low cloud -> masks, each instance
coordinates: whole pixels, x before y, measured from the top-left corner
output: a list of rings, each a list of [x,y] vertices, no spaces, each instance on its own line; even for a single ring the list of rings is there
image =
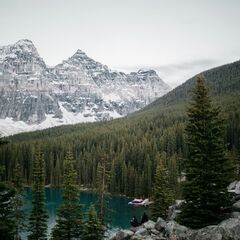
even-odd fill
[[[117,69],[120,69],[126,72],[137,71],[137,70],[142,68],[149,69],[154,69],[163,80],[173,88],[181,84],[193,76],[201,72],[222,64],[220,61],[207,59],[199,59],[201,60],[196,60],[174,64],[161,65],[137,66],[121,67]]]
[[[209,60],[201,59],[203,60],[198,60],[190,62],[185,62],[177,64],[164,65],[160,66],[154,68],[158,73],[161,78],[169,84],[173,88],[181,84],[190,78],[199,73],[219,65],[222,64],[218,61],[214,60]]]

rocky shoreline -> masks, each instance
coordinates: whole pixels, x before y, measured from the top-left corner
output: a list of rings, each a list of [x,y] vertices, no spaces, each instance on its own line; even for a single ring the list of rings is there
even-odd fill
[[[179,224],[174,220],[170,221],[164,221],[161,217],[155,222],[150,220],[139,227],[128,230],[121,230],[117,232],[115,236],[110,239],[113,240],[140,240],[144,239],[149,240],[240,240],[240,208],[238,212],[233,212],[231,218],[223,221],[217,225],[212,225],[198,230],[194,230],[186,227]]]
[[[233,198],[232,212],[229,218],[223,221],[217,225],[211,225],[200,229],[194,230],[186,227],[177,223],[174,219],[178,211],[178,207],[182,204],[180,203],[174,206],[170,207],[171,214],[170,215],[169,221],[165,221],[165,220],[159,217],[156,222],[150,220],[142,225],[138,227],[127,230],[119,230],[110,240],[140,240],[144,239],[149,240],[240,240],[240,181],[235,181],[229,186],[228,191],[237,194]]]

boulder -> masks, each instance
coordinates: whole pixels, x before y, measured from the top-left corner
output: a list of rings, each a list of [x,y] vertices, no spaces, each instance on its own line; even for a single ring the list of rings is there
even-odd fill
[[[221,224],[208,226],[201,229],[195,230],[190,229],[177,223],[177,222],[173,221],[165,222],[162,218],[158,218],[157,222],[149,221],[139,227],[133,229],[137,232],[126,230],[122,230],[118,232],[112,240],[129,240],[127,239],[136,240],[143,240],[141,239],[148,240],[240,240],[240,212],[232,212],[232,217],[219,223]]]
[[[240,219],[238,218],[231,218],[224,221],[219,224],[218,228],[222,230],[223,234],[223,239],[229,239],[236,240],[240,240]]]
[[[134,235],[131,239],[132,240],[152,240],[154,239],[150,236],[135,235]]]
[[[240,218],[232,218],[225,220],[218,225],[209,226],[192,232],[188,237],[187,239],[192,240],[240,240]]]
[[[240,200],[240,194],[236,195],[233,197],[233,198],[235,202],[239,200]]]
[[[135,240],[143,240],[144,238],[144,236],[138,235],[132,235],[134,236],[130,239]]]
[[[131,227],[130,230],[135,233],[136,231],[137,233],[138,229],[142,228],[140,227]]]
[[[157,222],[155,224],[155,229],[159,231],[161,231],[165,228],[166,224],[167,224],[165,220],[159,217],[157,220]]]
[[[186,227],[181,225],[174,221],[170,221],[166,224],[165,228],[165,232],[167,237],[169,237],[169,239],[180,240],[186,240],[188,239],[187,236],[189,232],[189,229]]]
[[[235,181],[231,182],[227,188],[229,190],[234,190],[235,189],[238,182],[239,181]]]
[[[185,202],[185,200],[176,200],[174,205],[169,206],[168,212],[168,216],[167,218],[170,222],[170,220],[174,220],[176,218],[177,214],[179,214],[181,212],[180,208],[182,207]]]
[[[232,192],[236,194],[240,194],[240,181],[235,181],[231,183],[228,187],[228,192]]]
[[[218,232],[217,230],[217,226],[210,226],[194,231],[190,234],[189,235],[187,239],[190,240],[224,240],[222,239],[222,235],[219,230]]]
[[[111,239],[114,240],[128,240],[132,237],[130,236],[133,236],[134,232],[133,232],[129,230],[120,230],[120,231],[116,233],[116,235]]]
[[[155,222],[151,220],[150,220],[146,222],[142,225],[147,229],[151,229],[150,230],[155,228]]]
[[[179,209],[183,206],[184,202],[185,203],[187,202],[184,200],[176,200],[175,203],[176,208]]]
[[[146,228],[140,227],[142,228],[137,229],[139,230],[135,232],[135,235],[139,235],[144,236],[148,235],[148,232]]]
[[[233,209],[237,211],[240,211],[240,200],[238,201],[237,202],[233,204]]]
[[[233,218],[237,218],[240,217],[240,212],[235,211],[231,213],[231,217]]]
[[[156,229],[154,228],[152,229],[151,230],[151,234],[158,235],[161,233]]]

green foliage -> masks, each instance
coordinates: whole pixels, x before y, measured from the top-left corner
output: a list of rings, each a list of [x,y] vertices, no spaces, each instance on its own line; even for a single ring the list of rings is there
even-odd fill
[[[13,202],[13,218],[14,218],[16,223],[15,230],[15,234],[14,239],[16,240],[21,239],[20,236],[20,232],[21,232],[26,229],[25,216],[25,214],[22,207],[23,207],[23,184],[22,179],[21,168],[19,162],[16,162],[16,164],[13,170],[13,175],[12,184],[15,189],[16,193]]]
[[[231,181],[233,174],[231,163],[226,157],[226,150],[224,142],[223,125],[223,121],[220,115],[220,109],[212,105],[203,77],[199,77],[194,92],[193,101],[188,108],[188,122],[186,127],[188,150],[188,156],[186,166],[186,182],[184,185],[183,193],[186,203],[180,216],[179,220],[181,223],[193,228],[198,228],[217,223],[224,218],[224,213],[223,209],[229,207],[230,203],[229,195],[227,191],[227,186]]]
[[[156,170],[155,178],[155,182],[153,188],[153,192],[152,197],[153,203],[151,206],[151,212],[153,217],[157,219],[159,217],[166,219],[168,215],[168,208],[174,201],[172,188],[170,186],[170,178],[168,169],[164,166],[163,162],[159,156],[158,159],[158,164]]]
[[[68,240],[75,239],[79,239],[82,233],[82,206],[80,203],[79,191],[76,184],[77,176],[76,171],[74,168],[74,162],[72,152],[68,149],[64,162],[63,187],[63,201],[57,213],[57,217],[56,224],[52,232],[52,238],[57,240],[61,239]]]
[[[14,200],[16,196],[16,192],[14,188],[3,182],[0,182],[0,239],[10,240],[14,239],[15,233],[15,231],[17,224],[14,218],[13,212],[14,206]],[[4,179],[3,174],[4,176],[4,167],[0,165],[0,172],[2,180]],[[0,139],[0,146],[1,146],[8,143],[1,138]]]
[[[29,222],[28,231],[31,233],[27,236],[29,240],[43,240],[47,239],[47,218],[48,218],[45,207],[44,202],[44,190],[45,192],[44,185],[44,178],[45,180],[44,173],[44,161],[42,153],[38,145],[36,148],[35,157],[33,165],[33,183],[32,190],[33,196],[32,203],[33,207],[29,218]]]
[[[14,218],[13,211],[12,212],[14,205],[15,189],[2,182],[0,184],[0,239],[9,240],[13,240],[15,235],[16,222]]]
[[[97,205],[99,218],[101,222],[102,226],[105,226],[107,221],[108,222],[111,220],[108,218],[108,214],[110,210],[108,206],[109,200],[110,195],[109,197],[108,191],[110,182],[110,167],[107,156],[101,153],[99,155],[99,161],[97,166],[97,170],[96,183],[98,196]]]
[[[88,218],[84,224],[82,239],[83,240],[102,240],[104,236],[104,233],[101,221],[98,217],[94,205],[91,205],[88,212]]]

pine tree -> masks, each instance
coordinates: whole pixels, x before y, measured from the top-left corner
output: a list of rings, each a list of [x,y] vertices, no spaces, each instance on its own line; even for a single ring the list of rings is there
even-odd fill
[[[158,155],[157,160],[158,158],[158,163],[155,176],[155,180],[152,195],[153,203],[151,207],[151,212],[153,217],[155,218],[160,217],[167,218],[169,206],[173,203],[173,193],[171,188],[170,190],[170,183],[169,174],[167,169],[164,165],[162,160],[161,160]]]
[[[69,150],[66,155],[64,162],[63,186],[63,200],[61,205],[57,213],[57,217],[56,224],[52,232],[52,239],[58,240],[63,239],[65,240],[78,239],[81,237],[82,231],[82,206],[80,203],[79,191],[76,184],[77,176],[76,170],[74,168],[74,162],[71,150]]]
[[[0,182],[0,239],[9,240],[10,240],[14,239],[14,235],[16,226],[16,222],[13,215],[14,199],[16,195],[15,189],[4,182]],[[3,175],[4,175],[5,168],[2,166],[0,166],[0,174],[2,179],[4,179]],[[8,143],[1,138],[0,139],[0,146],[6,144]]]
[[[193,228],[200,228],[211,224],[215,224],[224,218],[224,210],[230,205],[229,196],[227,192],[227,187],[231,180],[233,173],[230,161],[226,158],[224,140],[223,121],[220,115],[220,109],[212,105],[203,77],[199,77],[194,92],[193,102],[190,105],[187,112],[188,114],[188,122],[186,127],[188,150],[188,157],[186,161],[186,181],[183,189],[183,193],[186,203],[178,219],[181,223]]]
[[[83,230],[82,240],[102,240],[104,236],[103,228],[100,220],[97,215],[94,205],[91,205],[88,212],[88,220],[86,220]]]
[[[16,222],[13,215],[13,209],[14,203],[13,205],[13,200],[15,196],[15,189],[5,183],[1,182],[0,185],[0,239],[9,240],[15,239],[14,238],[16,226]]]
[[[108,208],[109,198],[108,190],[110,182],[110,170],[109,172],[110,167],[108,162],[107,159],[106,155],[105,155],[101,153],[98,155],[100,156],[100,160],[97,166],[97,178],[96,182],[98,198],[97,202],[98,214],[102,224],[103,226],[107,225],[105,223],[110,221],[109,217],[108,219],[108,214],[110,211],[109,206]]]
[[[25,230],[26,225],[25,224],[25,215],[23,209],[22,210],[23,204],[23,185],[21,172],[21,168],[19,162],[17,161],[15,166],[13,170],[13,175],[12,184],[15,189],[16,193],[16,194],[13,200],[13,215],[16,222],[15,233],[14,239],[16,240],[21,239],[20,236],[20,232],[24,230]]]
[[[32,203],[33,207],[30,215],[29,222],[28,231],[29,229],[30,234],[28,237],[29,240],[42,240],[47,239],[47,219],[48,217],[46,212],[44,200],[45,200],[45,195],[44,182],[45,178],[44,171],[44,162],[43,155],[41,151],[39,146],[37,146],[35,152],[35,157],[33,165],[33,181],[32,192],[33,196]]]

